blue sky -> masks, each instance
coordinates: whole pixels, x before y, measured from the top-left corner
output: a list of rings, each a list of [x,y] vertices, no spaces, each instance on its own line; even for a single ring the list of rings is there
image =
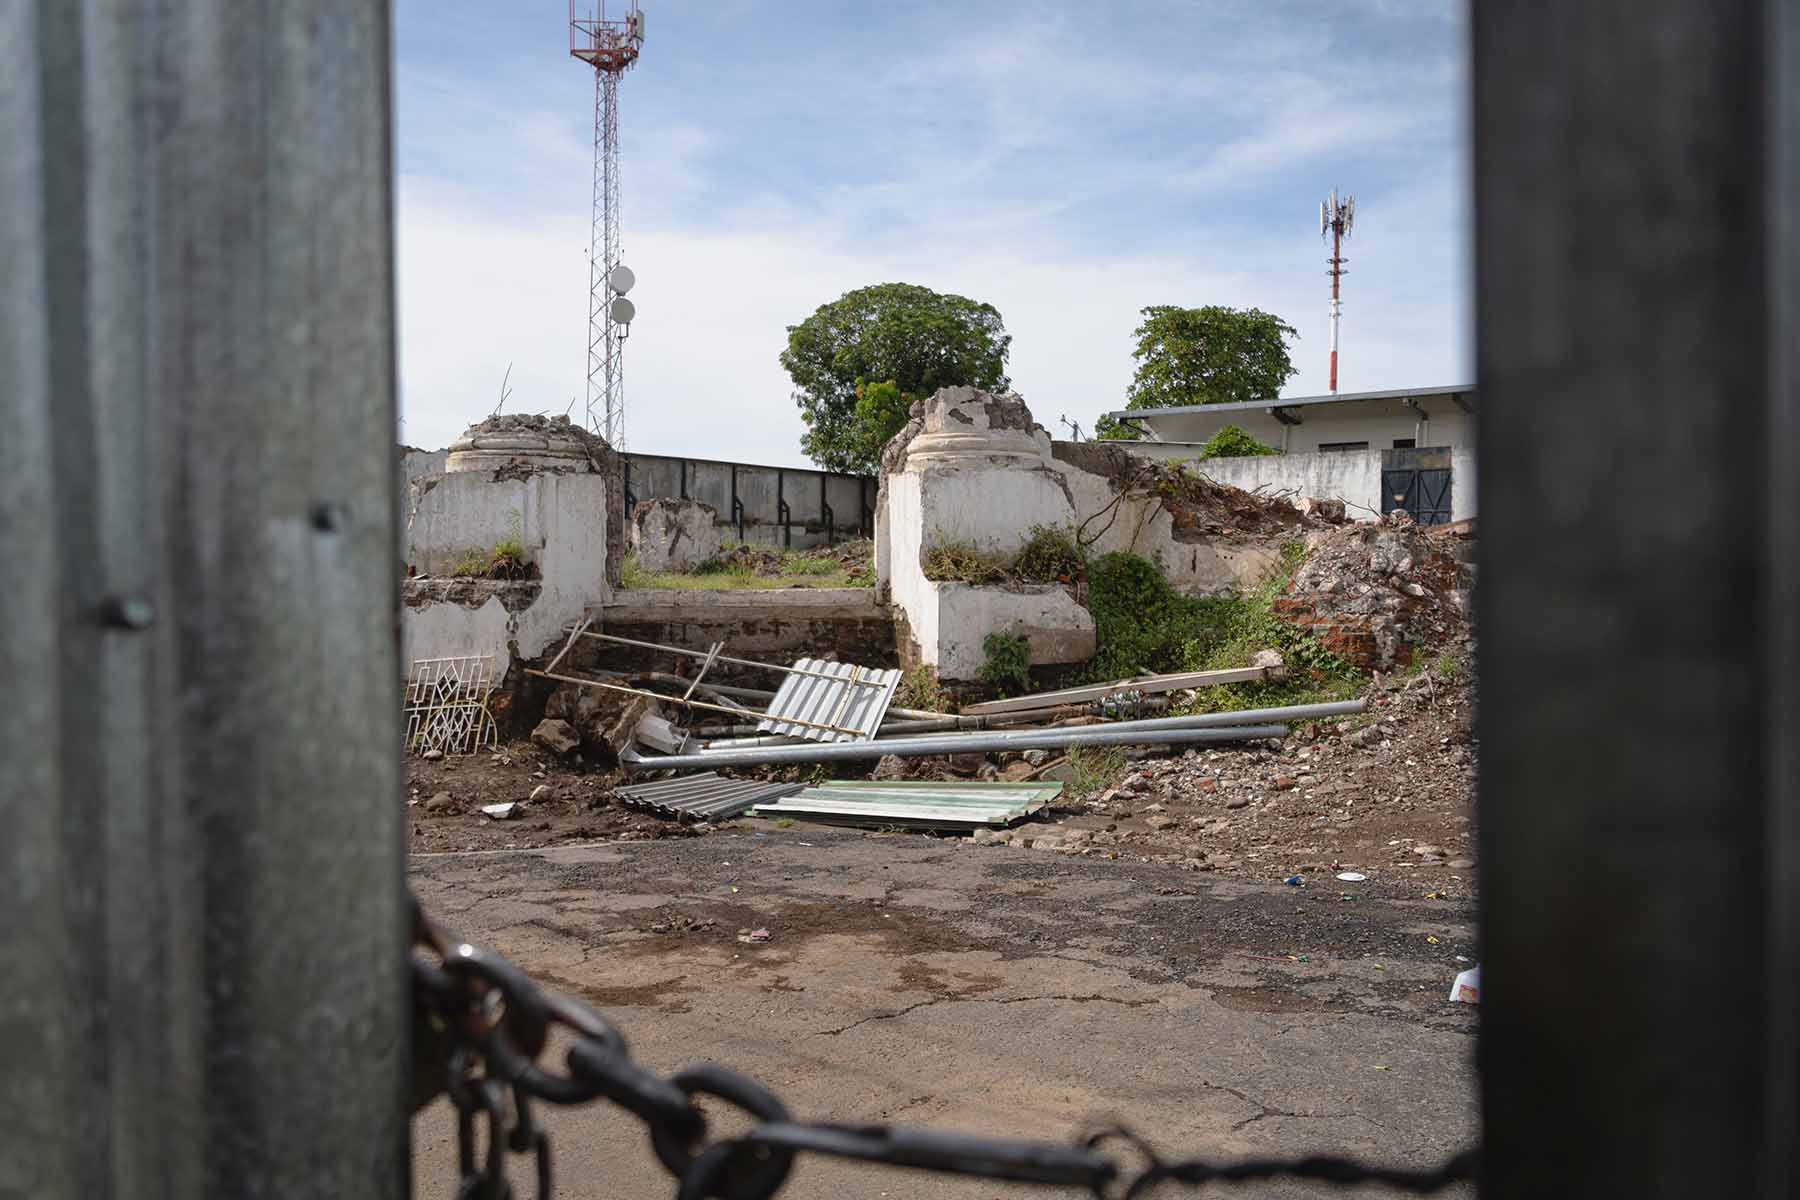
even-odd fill
[[[626,347],[627,449],[798,465],[801,424],[777,359],[787,327],[851,288],[889,280],[917,283],[994,303],[1014,337],[1009,374],[1041,423],[1093,419],[1122,403],[1138,309],[1153,304],[1261,306],[1298,327],[1291,396],[1325,391],[1327,285],[1317,203],[1335,185],[1358,196],[1342,327],[1340,388],[1427,386],[1471,379],[1465,18],[1461,3],[1421,0],[1070,3],[808,3],[801,0],[647,0],[643,59],[621,84],[623,260],[636,271],[638,316]],[[437,447],[492,410],[511,362],[511,411],[583,412],[593,73],[567,55],[567,5],[559,0],[396,3],[396,132],[403,439]]]

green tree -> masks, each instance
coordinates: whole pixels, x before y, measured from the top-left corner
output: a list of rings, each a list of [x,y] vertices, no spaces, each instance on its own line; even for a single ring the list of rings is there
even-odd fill
[[[1272,400],[1294,373],[1286,340],[1298,336],[1296,330],[1276,316],[1254,308],[1150,306],[1142,310],[1143,321],[1133,333],[1137,340],[1134,356],[1138,363],[1126,400],[1129,409]]]
[[[1136,429],[1104,413],[1095,422],[1094,440],[1140,440],[1140,435]]]
[[[794,397],[808,428],[801,438],[804,452],[824,469],[840,471],[873,472],[882,446],[903,424],[912,401],[946,386],[969,385],[997,391],[1009,385],[1004,368],[1011,340],[994,306],[910,284],[888,283],[858,289],[820,307],[802,323],[788,328],[788,343],[779,358],[796,387]]]
[[[1198,458],[1205,459],[1232,457],[1278,455],[1280,450],[1262,443],[1237,425],[1227,424],[1220,429],[1202,446]]]

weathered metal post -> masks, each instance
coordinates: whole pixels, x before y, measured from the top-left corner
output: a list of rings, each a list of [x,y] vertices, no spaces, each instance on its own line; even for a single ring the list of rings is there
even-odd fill
[[[0,913],[0,1198],[404,1195],[408,1024],[398,713],[388,5],[382,0],[247,5],[240,0],[20,0],[0,6],[0,560],[6,566],[0,625]]]
[[[1800,937],[1800,381],[1796,368],[1800,272],[1800,7],[1789,0],[1558,2],[1474,5],[1477,255],[1483,552],[1481,603],[1484,1195],[1788,1197],[1800,1186],[1796,977]]]

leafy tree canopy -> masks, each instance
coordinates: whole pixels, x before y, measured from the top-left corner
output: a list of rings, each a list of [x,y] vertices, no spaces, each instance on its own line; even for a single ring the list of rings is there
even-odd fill
[[[1281,451],[1263,443],[1236,425],[1228,424],[1217,431],[1201,448],[1199,458],[1204,459],[1231,457],[1277,455]]]
[[[1008,387],[1005,365],[1011,340],[994,306],[910,284],[888,283],[858,289],[822,306],[799,325],[788,327],[788,343],[779,358],[796,387],[794,397],[808,428],[801,438],[804,452],[826,470],[870,473],[876,470],[881,448],[904,424],[912,402],[945,386],[969,385],[997,391]]]
[[[1254,308],[1153,306],[1142,309],[1143,321],[1133,333],[1138,340],[1133,354],[1138,363],[1126,400],[1129,409],[1272,400],[1297,369],[1291,363],[1286,340],[1298,336],[1296,330],[1276,316]]]
[[[1140,440],[1140,433],[1129,425],[1115,419],[1109,415],[1103,414],[1096,420],[1094,436],[1095,440]]]

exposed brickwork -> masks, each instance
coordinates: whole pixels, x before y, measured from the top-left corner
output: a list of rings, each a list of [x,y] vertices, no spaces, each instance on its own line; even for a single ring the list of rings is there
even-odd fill
[[[1381,521],[1369,521],[1316,533],[1308,538],[1308,556],[1284,595],[1275,601],[1272,609],[1283,619],[1311,633],[1325,648],[1364,669],[1388,671],[1412,665],[1419,654],[1439,647],[1467,632],[1470,594],[1474,578],[1472,530],[1466,524],[1428,529],[1418,526],[1402,513]]]

